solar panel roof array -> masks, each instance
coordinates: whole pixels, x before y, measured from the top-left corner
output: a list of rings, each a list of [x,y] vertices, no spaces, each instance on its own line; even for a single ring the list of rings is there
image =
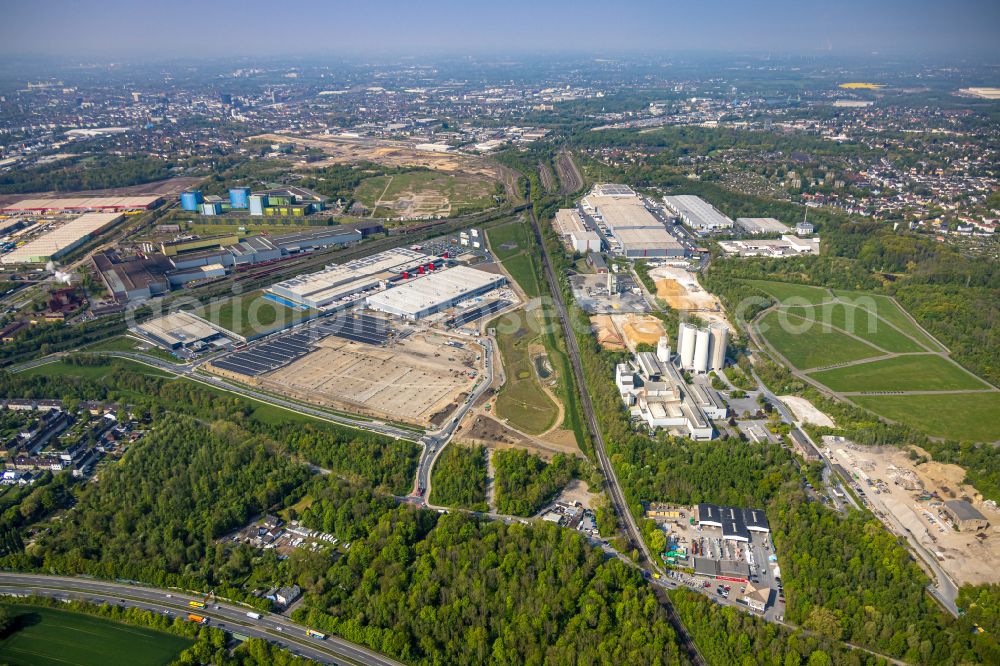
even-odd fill
[[[276,370],[298,360],[310,352],[320,340],[330,336],[334,336],[357,342],[382,346],[393,334],[386,320],[368,315],[352,313],[325,319],[310,327],[293,332],[281,334],[245,350],[235,352],[213,362],[213,366],[249,377],[253,377]]]

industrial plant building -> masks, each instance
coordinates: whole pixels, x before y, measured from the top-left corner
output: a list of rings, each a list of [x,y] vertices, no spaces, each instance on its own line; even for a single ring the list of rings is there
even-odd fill
[[[106,197],[35,198],[22,200],[0,210],[0,212],[7,214],[23,214],[91,212],[121,212],[137,210],[148,210],[156,207],[163,201],[159,195],[141,195],[140,196]]]
[[[695,511],[697,523],[701,526],[721,528],[723,532],[723,538],[736,541],[749,542],[750,532],[765,534],[770,532],[769,524],[763,510],[751,509],[702,503],[697,505]]]
[[[0,258],[0,264],[44,263],[62,256],[83,244],[92,237],[107,229],[122,219],[122,215],[117,213],[88,213],[45,233],[40,236],[13,250]]]
[[[272,285],[267,291],[290,305],[318,309],[334,309],[348,305],[364,292],[386,286],[389,282],[409,278],[410,274],[419,275],[442,266],[445,260],[405,248],[397,248],[341,264],[332,264],[320,271],[300,276]]]
[[[300,217],[325,209],[326,197],[310,190],[294,186],[290,186],[253,193],[248,187],[229,188],[227,201],[219,197],[203,196],[202,192],[195,190],[181,193],[180,202],[183,210],[200,213],[204,215],[218,215],[232,211],[248,211],[251,216],[284,216]]]
[[[614,237],[611,251],[631,259],[681,257],[685,255],[684,247],[667,231],[665,225],[647,209],[642,199],[627,186],[612,184],[598,184],[580,203],[582,213],[594,219],[599,228],[604,228]]]
[[[702,374],[712,371],[720,371],[725,365],[725,360],[728,341],[728,328],[723,324],[716,323],[706,328],[700,328],[688,323],[681,323],[679,329],[677,340],[680,368]]]
[[[505,276],[482,271],[477,269],[459,265],[449,269],[431,272],[366,298],[367,307],[372,309],[412,320],[416,320],[452,307],[465,300],[486,293],[504,285],[506,281]]]
[[[774,218],[769,217],[757,218],[740,217],[735,220],[736,224],[739,228],[747,233],[754,235],[773,234],[785,234],[791,232],[788,226]]]
[[[663,200],[667,207],[686,225],[702,233],[712,232],[734,228],[734,221],[721,213],[710,204],[699,197],[694,195],[679,195],[677,196],[665,196]]]
[[[728,255],[733,256],[747,257],[762,256],[772,258],[781,258],[806,255],[818,255],[820,251],[820,237],[804,238],[789,234],[785,234],[780,239],[749,239],[739,240],[719,241],[720,248]]]
[[[676,366],[671,361],[671,352],[664,336],[659,342],[656,352],[639,352],[635,354],[633,363],[619,363],[615,370],[615,380],[620,396],[633,418],[641,419],[651,428],[662,428],[673,429],[695,440],[710,440],[715,432],[710,418],[726,418],[726,408],[714,390],[708,387],[698,387],[697,393],[685,382]],[[706,404],[712,413],[706,413]]]
[[[185,311],[179,311],[153,319],[136,326],[135,332],[148,339],[155,344],[170,350],[185,349],[200,347],[213,342],[228,341],[221,330],[203,319]]]

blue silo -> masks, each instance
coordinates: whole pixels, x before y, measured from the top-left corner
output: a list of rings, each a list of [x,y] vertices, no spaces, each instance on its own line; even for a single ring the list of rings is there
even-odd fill
[[[199,206],[203,201],[203,197],[201,191],[187,191],[181,193],[180,200],[182,209],[188,211],[196,212],[199,210]]]
[[[230,207],[233,209],[245,209],[249,208],[250,188],[246,187],[229,188],[229,195]]]

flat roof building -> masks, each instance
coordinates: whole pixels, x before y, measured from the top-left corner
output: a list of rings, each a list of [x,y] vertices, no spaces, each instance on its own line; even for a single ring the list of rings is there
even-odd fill
[[[122,212],[130,210],[145,210],[153,208],[163,202],[159,195],[140,195],[138,196],[108,197],[76,197],[54,198],[50,197],[25,199],[1,209],[0,212],[16,214],[26,214],[52,212]]]
[[[989,525],[987,518],[970,503],[963,500],[949,500],[944,502],[944,511],[955,523],[959,530],[963,531],[972,530],[979,530],[986,529]]]
[[[200,344],[205,344],[223,337],[222,332],[204,320],[187,312],[179,311],[144,322],[136,327],[137,332],[159,345],[167,349],[187,348]]]
[[[724,215],[711,205],[700,197],[693,195],[679,195],[675,196],[666,196],[662,199],[669,209],[686,225],[702,232],[709,232],[732,228],[734,224],[732,219]]]
[[[642,198],[627,186],[615,184],[597,184],[580,203],[583,212],[593,217],[599,225],[604,225],[618,243],[618,248],[612,248],[628,258],[636,259],[674,257],[683,257],[685,253],[684,247],[667,231],[665,225],[648,210]]]
[[[506,283],[506,278],[502,275],[495,274],[460,265],[449,269],[432,272],[403,283],[399,286],[383,291],[367,298],[366,303],[369,308],[413,320],[418,319],[451,307],[467,299],[495,289]]]
[[[88,213],[49,231],[17,248],[0,258],[0,263],[7,264],[30,263],[44,263],[62,256],[81,245],[93,236],[97,235],[122,219],[122,215],[117,213]]]
[[[700,525],[722,528],[724,538],[741,541],[749,541],[750,532],[770,533],[769,523],[763,511],[759,509],[751,509],[728,506],[723,506],[706,503],[696,504],[695,513],[697,521]]]
[[[772,217],[753,218],[749,217],[740,217],[735,220],[736,225],[745,232],[756,235],[765,234],[784,234],[790,232],[790,228],[783,223]]]

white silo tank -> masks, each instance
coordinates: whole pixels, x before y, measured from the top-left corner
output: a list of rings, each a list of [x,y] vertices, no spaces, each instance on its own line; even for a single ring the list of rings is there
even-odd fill
[[[690,324],[683,323],[680,325],[679,338],[679,349],[681,360],[681,367],[688,369],[692,367],[695,355],[696,335],[697,328]]]
[[[728,340],[728,328],[722,324],[716,324],[711,329],[712,340],[711,361],[711,369],[717,371],[724,369]]]
[[[697,329],[696,334],[696,339],[693,363],[693,370],[698,373],[706,373],[708,369],[711,340],[711,333],[706,329]]]
[[[660,362],[665,363],[669,362],[670,358],[670,348],[668,344],[668,340],[666,336],[661,336],[658,342],[657,349],[657,358]]]

